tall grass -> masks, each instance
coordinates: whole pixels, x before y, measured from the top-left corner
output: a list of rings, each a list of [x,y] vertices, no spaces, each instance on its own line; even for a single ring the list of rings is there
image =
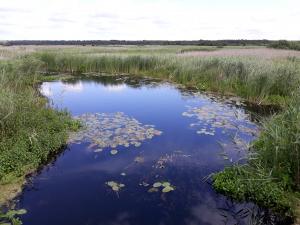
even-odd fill
[[[61,53],[47,51],[37,53],[36,56],[39,60],[43,61],[45,65],[44,69],[49,72],[68,72],[73,74],[90,73],[92,72],[121,73],[144,75],[167,79],[204,90],[210,90],[225,93],[232,93],[254,102],[259,103],[278,103],[295,91],[300,82],[300,67],[298,61],[288,60],[275,61],[244,58],[202,58],[160,54],[150,55],[107,54],[93,55]]]
[[[48,107],[46,99],[42,97],[36,88],[37,78],[36,71],[38,71],[41,65],[40,61],[31,57],[26,57],[19,60],[0,62],[0,204],[9,197],[4,195],[4,191],[5,185],[14,182],[35,169],[45,161],[51,153],[57,152],[64,143],[67,137],[67,131],[72,124],[70,117],[66,112],[59,112]]]
[[[257,151],[258,155],[256,162],[260,164],[263,168],[267,168],[272,173],[273,177],[280,179],[282,183],[285,187],[300,190],[300,98],[298,93],[293,98],[292,102],[287,106],[283,112],[278,115],[276,115],[270,120],[263,124],[263,130],[258,140],[254,143],[254,147]]]
[[[267,119],[262,125],[262,131],[258,138],[253,144],[247,165],[237,165],[233,167],[229,167],[213,176],[213,186],[219,191],[236,199],[244,201],[249,200],[253,201],[264,207],[269,208],[276,212],[289,217],[300,216],[297,207],[300,188],[300,102],[299,89],[291,96],[290,101],[282,112]]]

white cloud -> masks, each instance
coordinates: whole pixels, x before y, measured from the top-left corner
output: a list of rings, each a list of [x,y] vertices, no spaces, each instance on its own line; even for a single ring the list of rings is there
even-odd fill
[[[257,0],[247,1],[229,0],[225,1],[217,0],[188,0],[184,1],[174,0],[109,0],[8,0],[10,1],[0,0],[0,39],[53,39],[58,40],[65,39],[69,40],[116,39],[139,40],[148,39],[166,39],[170,40],[183,39],[187,40],[196,39],[259,39],[263,38],[270,39],[300,39],[300,32],[297,25],[300,20],[300,0]]]
[[[79,93],[83,91],[83,84],[80,82],[79,82],[75,84],[66,84],[68,83],[62,84],[62,87],[63,91],[76,92],[78,92]]]
[[[45,96],[48,97],[49,97],[53,96],[53,92],[52,92],[50,84],[46,82],[47,83],[43,83],[40,88],[41,93]]]
[[[124,91],[127,87],[125,84],[120,84],[122,85],[110,85],[106,86],[104,90],[106,90],[110,92],[120,92]]]

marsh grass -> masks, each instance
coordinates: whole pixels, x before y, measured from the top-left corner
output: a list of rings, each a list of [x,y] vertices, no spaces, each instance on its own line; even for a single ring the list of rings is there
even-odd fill
[[[19,189],[11,183],[16,183],[20,184],[25,175],[35,170],[40,165],[47,160],[49,155],[58,151],[65,142],[67,137],[67,130],[73,126],[72,121],[67,113],[54,110],[47,106],[47,100],[41,96],[36,87],[38,79],[38,75],[34,72],[40,69],[41,62],[31,57],[26,57],[22,59],[6,62],[0,62],[0,193],[1,205],[8,197],[12,197],[6,187],[11,187],[12,191]]]
[[[285,104],[285,101],[290,95],[299,86],[300,80],[300,67],[298,61],[286,60],[261,60],[257,59],[233,57],[219,58],[215,57],[203,58],[192,57],[164,54],[143,54],[139,55],[123,54],[100,54],[96,55],[72,54],[65,52],[58,53],[54,52],[45,51],[36,53],[35,56],[45,64],[44,70],[51,72],[66,72],[74,74],[91,73],[100,73],[104,72],[118,74],[123,73],[149,76],[171,80],[189,86],[193,86],[202,90],[209,90],[224,93],[238,95],[250,101],[260,104]]]
[[[291,100],[282,112],[269,118],[263,122],[262,132],[256,141],[255,140],[250,151],[253,157],[249,157],[247,165],[237,165],[227,168],[223,171],[213,175],[213,185],[216,190],[241,201],[253,201],[262,206],[271,209],[275,212],[288,217],[292,218],[299,215],[297,207],[299,203],[300,177],[300,140],[300,98],[298,92],[291,96]]]

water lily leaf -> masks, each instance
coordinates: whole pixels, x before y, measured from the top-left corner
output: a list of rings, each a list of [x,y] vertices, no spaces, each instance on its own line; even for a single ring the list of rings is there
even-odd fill
[[[162,185],[163,184],[159,182],[155,182],[153,185],[154,188],[161,187]]]
[[[167,186],[163,188],[162,191],[163,193],[167,193],[171,191],[172,191],[176,190],[174,188],[170,186]]]
[[[151,184],[149,184],[143,181],[141,184],[142,186],[147,187]]]
[[[163,187],[167,187],[171,185],[169,182],[163,182],[162,185]]]
[[[115,149],[119,146],[123,146],[128,147],[131,145],[138,147],[142,144],[140,143],[145,140],[161,134],[162,132],[157,130],[150,126],[146,126],[141,123],[135,119],[126,115],[121,112],[116,113],[86,113],[76,117],[83,125],[83,127],[80,131],[76,132],[70,134],[69,142],[89,141],[91,143],[88,148],[93,148],[97,145],[101,150],[107,147]]]
[[[144,161],[144,157],[138,156],[134,159],[134,162],[139,163],[144,163],[145,159]]]
[[[118,185],[117,184],[117,183],[113,181],[108,181],[110,182],[106,182],[107,185],[111,187]]]
[[[135,145],[135,147],[137,147],[141,146],[141,143],[139,142],[137,142],[133,145]]]
[[[101,152],[104,150],[99,148],[93,151],[96,152],[94,153]]]
[[[157,188],[153,187],[148,190],[149,193],[158,192],[160,190]]]
[[[120,190],[119,186],[113,186],[112,189],[114,191],[119,191]]]
[[[119,152],[116,150],[112,150],[109,152],[113,155],[117,154]]]
[[[106,182],[106,185],[110,186],[113,191],[118,192],[121,188],[125,187],[125,184],[114,182],[116,181],[108,181],[110,182]]]

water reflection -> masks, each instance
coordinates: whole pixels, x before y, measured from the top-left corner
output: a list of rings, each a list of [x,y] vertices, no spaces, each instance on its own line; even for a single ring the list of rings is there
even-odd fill
[[[247,149],[236,143],[240,141],[247,143],[256,138],[248,131],[259,127],[250,120],[248,112],[244,109],[243,102],[236,98],[227,98],[183,89],[179,86],[164,82],[136,77],[120,76],[115,77],[106,76],[93,79],[47,82],[41,86],[42,93],[50,97],[53,107],[67,108],[74,117],[81,118],[85,115],[91,115],[92,120],[86,120],[88,129],[80,131],[80,138],[73,138],[73,142],[68,145],[69,150],[60,155],[52,164],[45,167],[26,188],[19,200],[18,207],[27,209],[28,213],[22,217],[24,224],[57,224],[70,224],[74,225],[91,224],[105,225],[110,224],[150,225],[159,224],[169,225],[246,224],[251,217],[249,209],[256,208],[252,203],[238,204],[216,193],[204,178],[232,163],[236,163],[247,154]],[[215,128],[214,135],[196,134],[204,127]],[[240,140],[234,139],[234,135],[238,130]],[[181,116],[184,112],[193,116],[189,117]],[[222,120],[226,120],[226,126],[221,126]],[[111,150],[117,150],[117,154],[112,154]],[[198,126],[189,126],[196,122]],[[157,134],[162,131],[162,135]]]

